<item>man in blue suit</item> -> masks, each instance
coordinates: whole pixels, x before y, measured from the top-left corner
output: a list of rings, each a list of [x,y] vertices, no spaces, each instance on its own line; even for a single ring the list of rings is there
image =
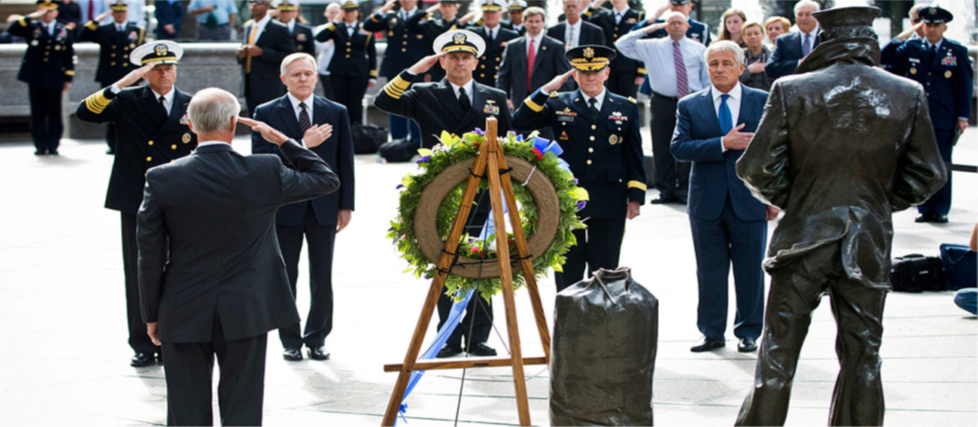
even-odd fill
[[[955,137],[965,130],[969,123],[974,82],[972,67],[966,47],[957,42],[943,37],[947,24],[954,18],[950,12],[940,7],[927,7],[919,10],[924,36],[907,40],[908,32],[899,35],[882,48],[881,63],[883,68],[895,74],[912,79],[922,85],[927,95],[930,116],[943,160],[950,164]],[[924,203],[917,207],[919,215],[915,222],[947,223],[951,204],[951,174],[948,170],[948,179],[943,188]]]
[[[819,43],[819,29],[817,20],[811,15],[820,10],[820,5],[812,0],[802,0],[795,5],[794,10],[798,31],[789,33],[778,37],[775,48],[766,66],[765,71],[768,77],[775,79],[794,73],[799,64]]]
[[[157,0],[154,2],[155,10],[155,16],[157,19],[157,39],[159,40],[180,38],[182,27],[182,22],[186,13],[184,7],[183,2],[178,0]]]
[[[296,296],[299,260],[304,236],[308,247],[310,272],[311,306],[306,321],[305,332],[300,334],[300,323],[279,329],[279,335],[284,348],[283,359],[291,361],[302,360],[301,346],[306,345],[313,360],[326,360],[329,356],[324,347],[324,342],[332,328],[333,298],[331,274],[336,233],[340,232],[349,224],[354,206],[354,177],[353,146],[348,112],[344,106],[313,94],[318,79],[316,59],[305,53],[295,53],[284,58],[281,67],[281,79],[288,89],[286,95],[259,106],[255,112],[255,118],[282,132],[317,154],[340,178],[341,188],[330,195],[281,207],[276,216],[276,230],[292,291],[292,296]],[[252,149],[254,153],[270,153],[283,155],[279,147],[266,141],[258,132],[252,132]]]
[[[779,211],[756,200],[736,174],[735,164],[750,141],[762,115],[768,93],[743,86],[737,80],[745,67],[743,49],[733,42],[720,40],[706,49],[706,62],[712,86],[678,101],[677,122],[671,145],[672,153],[678,161],[692,162],[688,201],[688,209],[697,264],[699,291],[697,326],[704,336],[690,351],[701,352],[723,347],[726,324],[729,267],[733,265],[737,306],[733,332],[740,340],[738,347],[739,352],[755,351],[763,323],[764,280],[761,266],[766,245],[767,221],[776,217]]]

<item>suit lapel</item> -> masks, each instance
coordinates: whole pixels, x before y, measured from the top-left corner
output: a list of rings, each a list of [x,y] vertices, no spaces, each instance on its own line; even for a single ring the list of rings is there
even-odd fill
[[[712,89],[709,89],[702,92],[699,104],[701,109],[701,114],[705,114],[705,122],[709,124],[710,128],[709,131],[709,135],[723,135],[719,122],[719,118],[715,109],[712,94]],[[743,110],[743,99],[740,105],[742,105],[741,110]],[[742,91],[742,93],[742,99],[744,96]]]
[[[945,41],[943,41],[939,49],[935,52],[934,57],[932,60],[929,69],[934,70],[938,68],[940,64],[942,59],[947,55],[946,51],[948,50],[948,43]]]
[[[741,123],[754,123],[754,113],[753,103],[748,100],[749,95],[745,86],[741,85],[741,97],[739,115],[737,120]],[[744,129],[745,132],[751,132],[754,128],[748,124]],[[734,126],[738,125],[736,122]]]
[[[459,123],[459,125],[454,132],[459,135],[465,132],[470,131],[475,127],[473,126],[465,126],[470,122],[481,118],[484,119],[487,115],[482,113],[481,107],[486,104],[487,95],[481,85],[473,80],[474,84],[473,85],[472,108],[467,112],[463,116]],[[484,126],[484,124],[478,124],[475,126]]]
[[[526,56],[527,44],[527,39],[524,37],[509,45],[514,48],[515,51],[513,57],[514,59],[513,70],[524,70],[519,74],[523,74],[525,80],[525,71],[527,68],[527,60]]]
[[[162,130],[177,123],[184,113],[189,102],[189,97],[184,97],[182,92],[178,90],[174,90],[174,97],[169,114],[166,120],[161,127]]]
[[[534,75],[539,68],[541,63],[545,62],[544,59],[548,52],[546,48],[547,42],[546,36],[541,38],[540,44],[537,48],[537,50],[533,70]],[[528,94],[532,92],[531,88],[528,87],[527,90]]]
[[[287,130],[287,134],[293,136],[293,138],[301,139],[302,135],[295,113],[287,94],[279,99],[278,106],[278,112],[281,120],[286,124]]]
[[[150,89],[148,85],[143,88],[143,93],[140,98],[139,105],[154,122],[155,126],[159,127],[162,123],[160,120],[159,108],[161,108],[151,89]]]
[[[594,118],[594,122],[601,122],[610,117],[613,112],[617,112],[620,108],[617,101],[612,98],[610,91],[605,90],[605,98],[602,103],[602,107],[599,112],[598,117]]]
[[[440,102],[444,105],[445,109],[451,113],[455,121],[459,121],[463,116],[458,99],[455,95],[453,88],[445,78],[439,84],[439,85],[434,91]]]
[[[574,92],[574,100],[572,105],[578,113],[588,118],[592,123],[596,122],[596,118],[591,116],[590,111],[585,100],[585,97],[579,89]]]

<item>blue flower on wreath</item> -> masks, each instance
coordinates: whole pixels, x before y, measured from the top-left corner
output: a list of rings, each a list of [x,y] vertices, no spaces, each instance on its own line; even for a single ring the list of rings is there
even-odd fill
[[[582,200],[580,201],[578,201],[578,203],[576,205],[577,210],[583,210],[585,207],[587,203],[586,201]]]
[[[431,159],[431,155],[426,155],[428,156],[425,156],[416,161],[416,164],[420,164],[429,162]]]
[[[484,136],[485,134],[485,132],[483,130],[479,128],[475,128],[473,132],[480,136]]]

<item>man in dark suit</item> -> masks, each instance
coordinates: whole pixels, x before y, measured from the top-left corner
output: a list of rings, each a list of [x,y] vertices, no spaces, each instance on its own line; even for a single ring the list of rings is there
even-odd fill
[[[605,36],[605,46],[615,50],[615,43],[619,37],[623,36],[632,30],[643,18],[644,12],[638,12],[628,7],[628,0],[610,0],[613,6],[611,10],[600,8],[606,0],[597,0],[591,6],[594,11],[589,21],[603,29]],[[607,82],[607,87],[612,93],[627,97],[635,97],[638,85],[644,81],[646,72],[644,67],[641,63],[623,55],[617,55],[611,66],[611,74]]]
[[[182,0],[154,0],[155,13],[154,13],[157,20],[157,27],[156,34],[158,40],[172,39],[176,39],[180,38],[182,27],[182,22],[186,13]]]
[[[829,426],[884,425],[884,398],[880,373],[883,312],[888,289],[893,233],[892,213],[921,203],[942,187],[946,174],[929,118],[925,91],[920,85],[876,67],[880,52],[872,24],[880,9],[867,7],[829,9],[816,15],[823,28],[822,42],[797,69],[798,74],[774,82],[762,121],[735,170],[761,201],[784,209],[785,215],[773,233],[765,270],[772,275],[763,336],[754,379],[735,424],[765,426],[784,425],[797,363],[814,312],[822,296],[828,294],[838,329],[835,347],[841,368],[834,389],[828,422]]]
[[[479,59],[479,68],[472,74],[477,83],[494,88],[495,86],[507,43],[520,36],[514,31],[503,28],[500,24],[504,2],[500,0],[486,0],[482,7],[482,25],[469,27],[467,29],[479,35],[486,43],[486,50]]]
[[[401,71],[409,67],[425,56],[425,43],[423,34],[415,34],[407,29],[406,22],[416,14],[423,13],[417,9],[418,0],[389,0],[380,10],[370,15],[369,19],[364,20],[363,25],[364,30],[372,32],[386,32],[388,47],[385,51],[379,72],[380,76],[386,78],[388,82],[393,80]],[[416,142],[420,145],[421,134],[417,124],[407,118],[391,114],[389,118],[389,129],[392,139],[409,139]],[[400,10],[394,10],[399,3]]]
[[[461,28],[457,18],[457,13],[459,6],[457,0],[439,0],[438,4],[431,7],[423,13],[419,13],[412,15],[404,25],[413,34],[422,36],[423,44],[425,48],[425,54],[430,56],[436,53],[431,47],[439,36],[448,31]],[[445,76],[445,70],[437,63],[427,71],[428,75],[423,78],[425,82],[436,82],[442,80]],[[437,17],[432,14],[436,11],[440,12],[441,17]],[[422,137],[427,138],[427,134]]]
[[[244,92],[248,111],[252,113],[257,106],[284,95],[286,90],[279,80],[279,69],[282,59],[296,50],[294,41],[286,26],[272,19],[268,12],[271,0],[255,0],[248,3],[253,19],[247,22],[242,33],[243,43],[237,52],[238,61],[242,66],[244,81]]]
[[[63,92],[69,91],[74,74],[75,57],[73,47],[73,37],[64,25],[55,20],[58,15],[58,8],[61,2],[56,0],[37,0],[38,10],[26,16],[12,14],[7,19],[8,26],[7,30],[11,35],[23,38],[28,45],[18,75],[18,80],[28,83],[29,89],[31,120],[31,134],[36,150],[34,155],[58,155],[58,149],[64,128],[62,114],[62,106]]]
[[[950,163],[956,135],[964,132],[970,119],[974,87],[974,75],[966,47],[943,36],[953,16],[949,11],[939,7],[927,7],[919,10],[924,37],[903,41],[899,36],[883,47],[882,57],[889,60],[881,64],[885,69],[918,82],[923,86],[927,96],[931,121],[933,125],[942,157],[946,163]],[[951,172],[948,170],[948,180],[943,189],[919,206],[916,222],[947,223],[951,204]]]
[[[121,212],[122,242],[129,338],[129,344],[135,352],[130,365],[137,367],[155,364],[160,349],[150,341],[140,314],[137,269],[136,215],[142,198],[146,171],[152,167],[168,163],[191,153],[197,144],[196,136],[189,129],[186,110],[192,96],[175,88],[177,65],[183,50],[176,42],[160,41],[138,47],[132,51],[129,60],[135,69],[110,86],[88,97],[78,105],[75,114],[82,121],[115,124],[119,143],[113,164],[105,204],[106,208]],[[149,85],[126,89],[144,77]]]
[[[777,38],[775,47],[767,64],[765,70],[768,77],[775,79],[788,75],[794,74],[799,64],[820,42],[818,22],[812,14],[820,10],[820,5],[812,0],[802,0],[794,6],[796,25],[799,31],[786,34]]]
[[[291,35],[296,48],[296,52],[302,52],[314,56],[316,55],[314,41],[314,37],[312,28],[297,21],[298,12],[297,7],[299,3],[298,0],[274,0],[273,7],[278,10],[277,19],[286,26]]]
[[[465,30],[454,30],[446,33],[435,40],[434,50],[439,54],[427,56],[403,72],[388,84],[378,93],[375,104],[381,110],[413,119],[418,123],[424,136],[423,146],[428,149],[439,143],[437,136],[443,131],[460,135],[485,126],[487,117],[494,116],[498,119],[498,133],[504,136],[511,128],[510,112],[506,105],[506,94],[496,89],[478,83],[471,77],[478,65],[478,58],[485,51],[485,42],[475,33]],[[468,352],[473,355],[482,356],[496,355],[496,351],[485,344],[488,339],[492,324],[492,304],[477,296],[472,298],[466,309],[466,315],[461,322],[439,353],[437,357],[452,357],[462,352],[461,337],[466,336]],[[438,60],[447,72],[446,78],[437,83],[422,83],[411,85],[417,76],[429,70]],[[441,294],[438,301],[439,329],[444,325],[454,301],[449,296]],[[477,211],[488,212],[482,203],[483,210],[476,207]],[[485,221],[475,220],[471,223],[480,224]],[[487,199],[477,196],[477,201]]]
[[[138,215],[139,279],[142,313],[151,339],[164,348],[167,391],[168,425],[211,425],[213,420],[211,392],[214,358],[216,354],[220,372],[218,396],[222,425],[261,425],[267,332],[299,321],[275,234],[274,213],[284,205],[327,195],[341,186],[338,179],[322,159],[279,132],[259,122],[237,117],[240,107],[234,95],[212,87],[198,92],[188,107],[190,125],[202,143],[193,155],[147,171],[143,201]],[[277,155],[240,156],[230,147],[237,120],[250,126],[279,147],[292,168],[286,167]]]
[[[78,41],[90,41],[99,45],[99,59],[95,79],[104,88],[119,80],[131,71],[129,57],[130,51],[143,43],[144,35],[144,29],[131,22],[127,22],[128,6],[123,0],[117,0],[109,5],[110,9],[94,18],[83,26],[80,31]],[[115,154],[117,140],[115,125],[110,121],[106,126],[106,141],[109,148],[107,154]],[[107,24],[97,25],[111,13],[114,22]]]
[[[308,348],[310,357],[315,360],[325,360],[330,356],[324,347],[324,342],[332,328],[333,307],[332,268],[336,234],[349,224],[354,206],[354,155],[350,122],[346,108],[342,105],[314,95],[317,78],[317,64],[311,55],[296,52],[283,60],[284,73],[281,78],[289,90],[285,96],[258,107],[255,113],[255,119],[283,132],[286,136],[301,143],[324,160],[339,177],[341,185],[339,191],[316,199],[283,206],[276,216],[276,232],[285,262],[293,295],[297,295],[298,265],[304,238],[308,247],[309,259],[310,307],[304,334],[299,323],[278,330],[284,348],[283,357],[290,361],[302,360],[301,348],[303,344]],[[284,155],[278,147],[268,142],[257,132],[252,132],[252,152]]]
[[[779,211],[756,200],[741,180],[735,177],[735,164],[747,146],[760,120],[768,93],[740,85],[739,78],[745,66],[743,49],[733,42],[719,40],[706,49],[706,63],[712,85],[679,101],[675,130],[671,145],[671,152],[679,162],[692,162],[689,184],[688,211],[696,257],[699,300],[697,315],[697,325],[704,338],[690,350],[700,352],[723,347],[727,319],[729,270],[733,266],[737,306],[734,324],[734,335],[739,338],[738,352],[756,351],[756,341],[761,332],[763,317],[764,277],[761,269],[767,237],[767,221],[775,218]]]
[[[588,276],[602,268],[612,270],[617,269],[626,220],[638,217],[645,197],[646,189],[639,115],[636,100],[613,94],[603,86],[610,73],[609,66],[616,54],[611,49],[597,45],[584,45],[571,50],[565,55],[575,70],[558,76],[531,94],[513,116],[514,127],[521,129],[551,128],[563,150],[562,158],[567,161],[573,174],[590,195],[588,203],[577,215],[585,221],[587,229],[574,231],[577,243],[567,252],[563,272],[555,274],[558,292],[583,279],[586,267]],[[571,92],[555,93],[564,85],[572,73],[580,88]]]
[[[548,29],[547,36],[560,41],[565,44],[565,50],[569,50],[580,45],[604,45],[605,34],[601,28],[582,19],[581,12],[581,0],[563,0],[563,8],[566,19],[554,26]]]
[[[559,75],[567,73],[570,69],[570,65],[564,57],[565,48],[563,43],[544,34],[544,24],[545,12],[539,7],[529,7],[524,12],[524,21],[527,31],[524,36],[507,44],[496,83],[497,88],[507,93],[510,107],[515,109],[534,91]]]

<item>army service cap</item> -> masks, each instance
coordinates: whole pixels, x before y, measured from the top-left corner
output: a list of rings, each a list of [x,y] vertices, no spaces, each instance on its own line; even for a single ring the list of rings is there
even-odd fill
[[[280,11],[294,11],[299,4],[299,0],[274,0],[272,3],[272,7]]]
[[[616,56],[615,50],[602,45],[583,45],[569,50],[564,56],[576,70],[586,72],[593,72],[600,71],[609,66],[611,62]]]
[[[37,0],[36,3],[40,9],[51,10],[57,10],[63,2],[60,0]]]
[[[152,63],[157,65],[162,64],[177,64],[183,54],[183,50],[181,46],[173,41],[164,40],[162,41],[157,41],[144,44],[134,49],[130,57],[131,62],[139,66],[146,65]]]
[[[442,34],[435,39],[433,47],[436,53],[461,51],[473,53],[477,57],[482,56],[485,50],[485,41],[478,35],[472,31],[463,30],[448,31]]]
[[[480,9],[484,12],[496,12],[504,10],[505,4],[503,0],[485,0]]]

